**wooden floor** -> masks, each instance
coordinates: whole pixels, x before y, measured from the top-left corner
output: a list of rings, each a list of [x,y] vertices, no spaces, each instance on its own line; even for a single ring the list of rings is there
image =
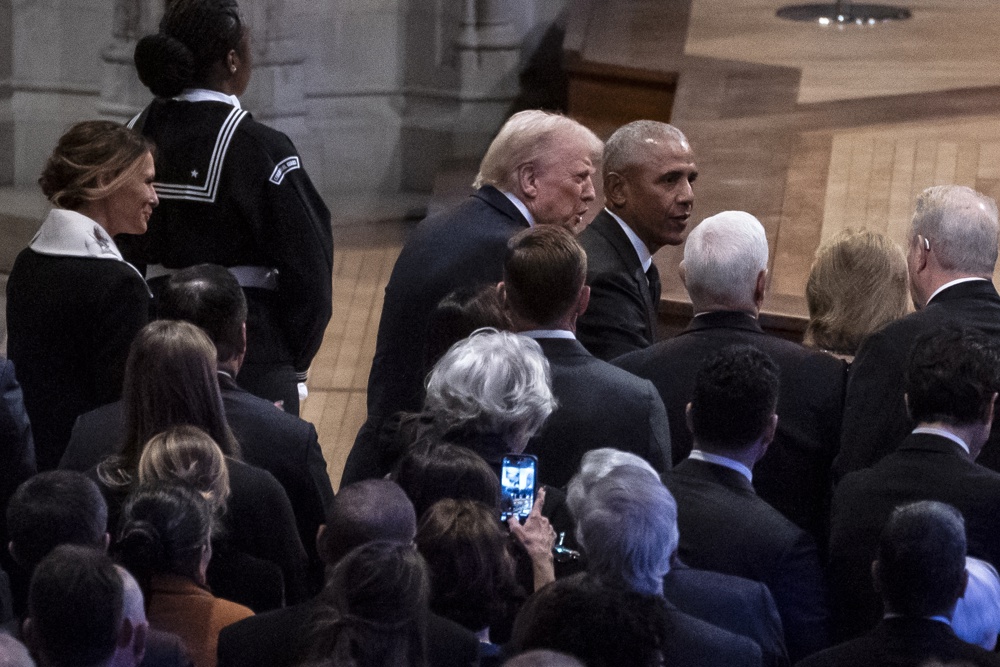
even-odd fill
[[[370,228],[335,229],[333,295],[333,314],[320,350],[313,362],[309,380],[309,395],[301,409],[301,416],[316,426],[334,489],[338,488],[345,461],[359,428],[365,420],[367,381],[373,355],[384,290],[407,229],[405,224],[384,223]]]

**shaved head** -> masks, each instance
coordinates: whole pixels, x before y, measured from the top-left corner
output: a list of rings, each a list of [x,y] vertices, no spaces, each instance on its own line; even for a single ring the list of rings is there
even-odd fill
[[[329,565],[334,564],[355,547],[377,540],[412,542],[416,532],[416,517],[413,505],[400,486],[394,482],[382,479],[370,479],[351,484],[341,489],[332,502],[327,513],[326,530],[318,545],[321,558]]]

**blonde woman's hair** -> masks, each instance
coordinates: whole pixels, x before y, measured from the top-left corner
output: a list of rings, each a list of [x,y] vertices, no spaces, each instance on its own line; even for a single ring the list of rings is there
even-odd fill
[[[158,481],[164,482],[179,481],[201,493],[208,501],[216,515],[223,513],[230,491],[228,468],[224,455],[217,443],[202,430],[193,426],[182,425],[172,427],[152,437],[145,446],[139,461],[138,478],[140,484],[147,484]]]
[[[907,313],[909,306],[908,274],[905,255],[900,247],[885,236],[875,231],[846,229],[817,250],[806,286],[809,321],[804,340],[807,345],[840,354],[854,355],[866,336]]]
[[[38,180],[44,194],[55,207],[75,210],[88,202],[101,200],[116,191],[130,178],[143,168],[142,159],[154,151],[153,143],[138,133],[112,121],[85,121],[73,125],[61,138],[49,158]]]

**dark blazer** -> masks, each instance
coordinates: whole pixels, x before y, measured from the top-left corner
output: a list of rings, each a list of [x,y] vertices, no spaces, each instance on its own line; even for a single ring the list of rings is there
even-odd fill
[[[824,580],[817,549],[812,538],[757,496],[748,480],[739,473],[719,465],[688,459],[678,465],[664,480],[677,501],[680,538],[678,554],[682,561],[694,567],[738,576],[765,583],[772,594],[781,617],[789,658],[794,661],[828,646],[828,613]]]
[[[417,225],[404,246],[395,264],[386,288],[373,361],[368,382],[367,421],[360,431],[346,462],[341,484],[345,485],[366,478],[383,476],[386,472],[379,463],[378,434],[385,419],[399,411],[415,412],[422,408],[426,331],[429,318],[441,299],[459,287],[493,284],[501,280],[507,242],[514,234],[528,227],[527,221],[505,195],[492,186],[484,186],[458,207],[427,218]]]
[[[1000,339],[1000,296],[990,281],[973,281],[958,284],[943,290],[923,309],[894,322],[868,337],[862,344],[851,366],[844,413],[840,452],[834,463],[834,472],[837,479],[848,472],[870,466],[897,447],[915,426],[907,413],[904,401],[904,376],[909,355],[917,338],[923,334],[951,324],[977,328],[989,336]],[[981,465],[1000,471],[1000,427],[994,429],[978,460]]]
[[[889,665],[896,667],[920,667],[933,658],[936,664],[972,665],[977,667],[1000,665],[1000,656],[963,641],[957,637],[949,626],[941,622],[919,618],[893,618],[882,621],[874,631],[864,637],[832,647],[797,663],[797,667],[883,667]]]
[[[316,601],[309,601],[298,605],[247,618],[223,629],[218,639],[218,667],[290,667],[300,663],[307,649],[306,643],[311,629],[311,621],[317,607]],[[474,634],[451,621],[430,613],[428,618],[427,641],[429,667],[469,667],[478,664],[479,642]]]
[[[749,344],[767,353],[779,368],[780,388],[777,410],[779,418],[776,436],[766,455],[754,468],[754,486],[761,497],[817,540],[820,548],[824,547],[830,495],[830,466],[838,448],[846,370],[846,362],[765,333],[753,317],[743,312],[721,311],[697,315],[685,330],[674,338],[660,342],[649,348],[615,359],[615,364],[641,377],[651,379],[662,397],[672,426],[672,447],[675,465],[687,457],[692,447],[691,433],[686,427],[685,409],[692,396],[696,375],[706,358],[728,345]]]
[[[315,548],[315,538],[319,525],[325,523],[325,509],[334,496],[315,428],[310,424],[277,408],[271,403],[242,390],[227,374],[219,373],[219,381],[227,420],[241,446],[244,461],[271,473],[283,487],[292,506],[299,535],[315,571],[323,572]],[[80,416],[75,426],[68,446],[59,465],[64,469],[86,471],[112,453],[123,437],[122,403],[117,402]]]
[[[749,638],[761,647],[763,666],[782,667],[789,664],[780,617],[772,596],[766,585],[757,581],[712,571],[691,568],[679,562],[674,564],[664,579],[664,595],[679,611],[736,634]]]
[[[133,338],[148,320],[151,297],[144,281],[136,271],[124,262],[103,259],[41,255],[26,248],[17,257],[7,285],[8,354],[17,365],[18,378],[24,391],[24,400],[32,425],[39,471],[57,467],[77,416],[120,397],[126,357]]]
[[[617,222],[606,210],[602,210],[591,224],[580,235],[579,240],[587,254],[588,266],[586,283],[591,287],[590,303],[586,311],[578,320],[577,334],[580,341],[595,356],[604,360],[610,360],[625,353],[649,347],[656,339],[658,297],[655,301],[649,290],[649,283],[638,256],[628,237]]]
[[[960,511],[965,519],[969,555],[981,558],[995,564],[1000,563],[1000,534],[995,525],[1000,512],[1000,474],[972,462],[956,443],[937,435],[917,434],[906,438],[898,448],[871,468],[850,473],[843,478],[834,493],[831,526],[830,562],[828,571],[837,637],[841,639],[853,638],[873,628],[882,616],[881,603],[873,589],[870,569],[876,553],[879,536],[886,521],[898,505],[923,500],[934,500],[950,504]]]
[[[592,449],[610,447],[634,453],[646,459],[660,473],[671,467],[670,430],[662,400],[652,384],[594,357],[576,340],[553,338],[538,338],[538,342],[550,364],[553,393],[559,404],[538,435],[529,442],[526,452],[539,457],[538,479],[542,483],[557,487],[564,487],[577,470],[584,454]]]
[[[31,425],[25,408],[22,390],[16,381],[14,363],[0,357],[0,508],[6,508],[7,504],[19,485],[36,473],[35,453]],[[13,562],[6,548],[0,550],[0,568],[11,568]],[[0,520],[0,545],[5,545],[9,542],[5,520]]]
[[[504,650],[511,655],[536,648],[549,648],[573,654],[586,661],[586,647],[576,653],[576,645],[568,646],[582,632],[594,637],[595,644],[607,646],[608,642],[622,643],[622,638],[609,635],[621,627],[622,619],[616,609],[624,606],[648,617],[650,622],[655,622],[658,616],[664,625],[657,633],[664,637],[663,664],[690,667],[748,666],[761,664],[761,648],[748,638],[713,625],[679,610],[670,600],[605,585],[586,573],[580,573],[556,581],[531,595],[518,612],[511,639]]]

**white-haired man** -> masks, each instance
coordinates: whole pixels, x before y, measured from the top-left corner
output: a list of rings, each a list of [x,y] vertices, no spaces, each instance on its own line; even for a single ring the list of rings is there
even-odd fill
[[[994,200],[968,187],[956,186],[936,186],[927,189],[918,197],[909,232],[908,264],[911,292],[916,312],[881,329],[863,342],[853,363],[846,398],[840,452],[834,466],[835,477],[870,466],[895,449],[914,428],[904,401],[904,370],[915,340],[923,334],[950,325],[974,327],[995,339],[1000,339],[1000,296],[991,281],[998,254],[998,209]],[[990,438],[978,460],[981,465],[1000,471],[999,430]]]
[[[676,503],[664,500],[665,514],[674,524],[670,530],[672,555],[668,573],[663,577],[662,589],[666,598],[683,613],[730,632],[749,638],[761,647],[763,667],[786,667],[789,663],[781,621],[773,598],[766,585],[746,578],[689,567],[678,558],[676,552],[679,538]],[[592,489],[613,470],[627,466],[633,467],[632,474],[640,474],[644,469],[650,479],[656,479],[658,474],[647,461],[634,454],[610,448],[602,448],[586,452],[577,473],[567,485],[567,507],[578,522],[587,512]]]
[[[607,141],[603,157],[603,178],[606,207],[579,237],[588,257],[587,283],[591,289],[590,305],[578,320],[578,339],[596,357],[606,360],[649,346],[656,341],[657,311],[661,288],[659,274],[651,258],[663,245],[680,245],[694,202],[693,184],[698,175],[693,153],[685,136],[676,127],[656,121],[640,120],[621,126]]]
[[[535,224],[557,224],[577,232],[584,226],[590,202],[596,198],[592,178],[603,144],[590,130],[564,116],[534,110],[517,113],[503,126],[484,157],[474,185],[478,190],[460,206],[422,221],[408,239],[394,267],[386,289],[373,362],[368,383],[368,417],[347,460],[342,484],[385,474],[376,446],[381,425],[388,416],[402,410],[417,411],[422,404],[426,330],[429,316],[440,300],[457,288],[499,282],[508,239],[517,232]]]
[[[692,447],[691,434],[681,426],[686,423],[685,408],[692,394],[696,373],[708,356],[729,344],[750,344],[767,353],[779,367],[781,386],[777,409],[780,419],[774,441],[766,457],[755,467],[753,483],[759,495],[822,544],[828,515],[831,462],[838,448],[846,368],[844,361],[763,332],[758,320],[767,281],[768,249],[764,228],[756,218],[745,212],[727,211],[705,219],[688,235],[680,274],[693,304],[695,316],[689,326],[679,336],[615,360],[615,364],[639,376],[652,380],[664,401],[672,427],[672,449],[675,465],[687,457]]]

